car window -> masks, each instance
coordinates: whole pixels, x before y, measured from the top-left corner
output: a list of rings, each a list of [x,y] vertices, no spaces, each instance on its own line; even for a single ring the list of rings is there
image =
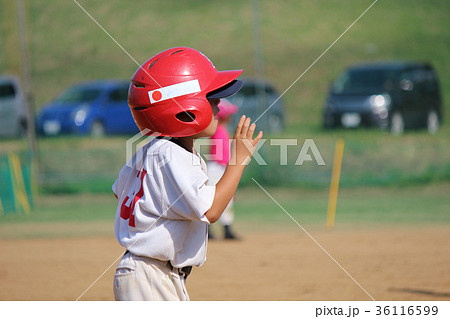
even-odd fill
[[[254,97],[256,96],[259,89],[259,88],[258,84],[251,83],[251,84],[246,83],[240,90],[237,94],[240,96],[249,97]],[[265,93],[270,95],[275,94],[276,94],[276,92],[274,88],[268,85],[264,84],[262,84]]]
[[[10,83],[3,83],[5,84],[0,84],[0,97],[1,99],[5,99],[14,98],[16,94],[15,86]]]
[[[265,89],[266,94],[270,94],[270,95],[274,94],[278,94],[277,93],[274,88],[270,86],[266,86]]]
[[[413,80],[417,82],[424,82],[426,79],[426,73],[424,69],[418,69],[413,72]]]
[[[251,84],[247,84],[243,86],[239,92],[238,90],[238,94],[243,96],[246,97],[251,97],[256,95],[256,89],[255,85]]]
[[[99,96],[101,92],[101,88],[90,88],[78,87],[74,87],[65,91],[59,96],[54,100],[57,102],[67,103],[70,102],[89,102],[93,101]]]
[[[124,88],[115,89],[110,93],[109,100],[112,101],[116,102],[127,101],[128,97],[128,86]]]
[[[421,92],[425,90],[426,90],[426,82],[427,74],[425,70],[423,69],[417,69],[412,72],[413,81],[416,85],[416,89]]]
[[[385,70],[350,70],[341,74],[333,84],[331,89],[334,94],[347,94],[351,95],[358,94],[369,94],[380,93],[389,89],[391,81],[394,75],[393,73]]]
[[[425,89],[429,92],[437,91],[438,89],[438,84],[437,77],[435,73],[432,69],[428,68],[426,68],[424,72],[425,72],[425,79],[426,83],[425,85]]]

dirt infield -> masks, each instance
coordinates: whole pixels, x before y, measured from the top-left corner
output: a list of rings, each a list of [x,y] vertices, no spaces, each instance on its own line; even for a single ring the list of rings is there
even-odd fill
[[[430,226],[418,228],[390,228],[363,230],[337,230],[333,231],[317,230],[310,232],[314,239],[347,271],[348,275],[309,237],[299,229],[291,229],[284,232],[253,232],[245,234],[244,240],[237,242],[214,241],[209,243],[207,261],[204,266],[193,271],[187,285],[192,300],[371,300],[369,293],[375,300],[450,300],[450,226]],[[113,236],[98,238],[65,238],[0,241],[0,300],[76,300],[110,265],[114,264],[79,300],[113,300],[112,279],[116,259],[124,252],[116,242]]]

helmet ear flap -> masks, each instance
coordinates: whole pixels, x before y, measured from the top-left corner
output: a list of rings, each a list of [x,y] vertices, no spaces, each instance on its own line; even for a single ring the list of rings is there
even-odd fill
[[[189,126],[196,130],[202,130],[208,126],[212,118],[212,108],[210,104],[207,99],[199,98],[191,98],[177,101],[177,112],[173,115],[179,123],[184,125]]]

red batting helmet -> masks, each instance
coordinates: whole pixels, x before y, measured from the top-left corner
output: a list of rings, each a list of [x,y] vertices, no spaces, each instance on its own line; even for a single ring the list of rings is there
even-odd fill
[[[229,96],[237,92],[242,87],[242,82],[236,79],[244,70],[218,71],[207,57],[195,49],[184,47],[178,47],[163,51],[146,61],[136,72],[132,78],[128,94],[128,103],[135,121],[142,133],[146,135],[157,133],[166,136],[180,137],[194,135],[204,130],[210,123],[212,119],[212,110],[207,98],[221,98]]]

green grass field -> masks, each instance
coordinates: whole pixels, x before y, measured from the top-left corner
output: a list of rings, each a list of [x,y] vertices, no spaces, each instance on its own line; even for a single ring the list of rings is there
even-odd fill
[[[369,188],[345,189],[340,191],[336,213],[336,228],[368,228],[384,226],[412,226],[450,223],[450,183],[437,183],[429,186],[398,188]],[[46,237],[63,237],[104,235],[112,236],[115,212],[117,201],[112,194],[88,194],[55,195],[41,195],[36,198],[35,208],[30,215],[12,215],[0,216],[0,238],[6,239]],[[302,227],[325,228],[328,196],[328,190],[315,190],[276,188],[267,188],[268,193],[281,205],[283,209],[269,197],[258,186],[239,189],[236,196],[236,227],[248,231],[266,229],[281,229],[298,227],[283,210],[293,217]]]
[[[437,183],[427,186],[399,188],[394,187],[388,188],[375,188],[377,187],[348,189],[341,190],[338,196],[338,203],[336,211],[336,227],[347,225],[366,227],[391,224],[409,224],[444,223],[450,222],[450,199],[448,195],[450,188],[450,183]],[[239,216],[244,221],[250,221],[256,223],[274,223],[290,224],[296,226],[283,209],[300,223],[319,225],[325,226],[328,198],[328,191],[277,188],[273,189],[267,188],[268,193],[284,208],[282,209],[274,202],[264,192],[258,189],[245,189],[237,193],[236,210],[242,212]]]

